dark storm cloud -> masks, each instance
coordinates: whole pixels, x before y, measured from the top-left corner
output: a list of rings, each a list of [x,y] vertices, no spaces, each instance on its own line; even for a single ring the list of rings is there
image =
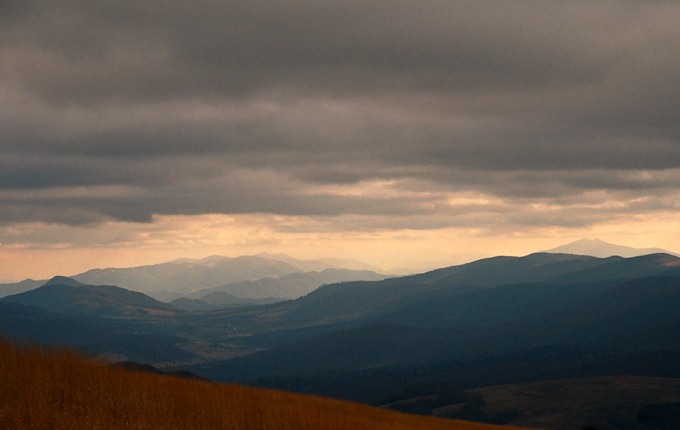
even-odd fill
[[[511,206],[537,201],[568,205],[588,193],[601,192],[624,201],[665,196],[677,189],[680,164],[680,7],[673,2],[621,1],[383,1],[198,1],[194,2],[70,0],[46,1],[0,1],[0,220],[9,221],[97,222],[106,218],[149,222],[154,214],[263,213],[335,216],[340,215],[410,216],[419,225],[466,225],[468,215],[489,209],[449,204],[450,194],[472,192],[503,199]],[[373,181],[387,183],[379,192],[353,195],[341,187],[365,187]],[[669,204],[638,206],[622,203],[629,211],[668,210]],[[570,215],[559,211],[564,220],[545,218],[536,224],[564,225]],[[490,211],[489,222],[501,223],[502,206]]]
[[[230,97],[243,96],[283,85],[303,92],[340,96],[368,92],[433,91],[468,91],[502,88],[528,88],[586,82],[602,76],[609,65],[597,58],[598,51],[587,46],[588,36],[552,32],[549,26],[559,21],[558,15],[571,7],[546,7],[533,2],[486,2],[429,0],[416,4],[406,1],[374,2],[262,1],[199,1],[179,6],[178,2],[74,1],[28,2],[3,35],[24,48],[33,65],[21,79],[29,89],[53,100],[66,102],[118,98],[140,99],[203,96],[216,93]],[[571,19],[587,18],[586,12]]]

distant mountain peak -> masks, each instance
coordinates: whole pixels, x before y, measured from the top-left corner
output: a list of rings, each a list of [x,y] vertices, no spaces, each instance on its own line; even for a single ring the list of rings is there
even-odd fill
[[[599,239],[585,239],[585,238],[545,251],[543,251],[549,253],[561,253],[568,254],[587,255],[602,258],[613,256],[619,256],[627,258],[645,255],[649,254],[662,253],[678,256],[678,254],[659,248],[637,248],[609,243]]]
[[[84,284],[72,278],[63,276],[55,276],[43,285],[64,285],[74,287],[79,287],[84,285]]]

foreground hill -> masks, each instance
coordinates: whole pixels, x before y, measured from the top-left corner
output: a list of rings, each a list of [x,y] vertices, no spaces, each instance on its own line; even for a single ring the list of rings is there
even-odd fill
[[[0,340],[0,356],[4,357],[0,365],[0,422],[4,429],[14,430],[30,428],[107,429],[169,429],[174,428],[203,430],[218,429],[270,429],[323,430],[327,429],[376,430],[425,430],[494,430],[500,427],[465,422],[407,415],[352,403],[307,396],[156,375],[108,367],[65,350],[55,351],[33,348],[19,348]]]

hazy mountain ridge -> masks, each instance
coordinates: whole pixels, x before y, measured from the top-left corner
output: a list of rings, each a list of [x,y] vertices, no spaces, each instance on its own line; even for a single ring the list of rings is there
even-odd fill
[[[178,259],[165,263],[127,268],[94,269],[70,277],[84,284],[97,285],[114,285],[134,291],[140,291],[157,299],[168,302],[181,297],[200,298],[202,291],[227,285],[251,282],[266,278],[276,279],[301,272],[322,272],[328,269],[352,270],[367,273],[365,280],[375,280],[381,271],[369,264],[353,259],[326,259],[302,260],[282,254],[261,253],[256,255],[239,257],[211,256],[199,259]],[[554,253],[579,254],[583,259],[590,255],[617,256],[627,257],[660,252],[677,255],[657,248],[639,249],[610,244],[597,240],[583,239],[545,252]],[[284,287],[269,287],[269,292],[258,293],[242,284],[239,293],[234,294],[239,287],[233,286],[234,290],[222,289],[239,297],[256,299],[269,298],[291,299],[309,293],[309,287],[300,288],[298,293],[286,292]],[[497,260],[501,267],[504,259],[518,257],[493,257],[429,272],[434,279],[447,274],[462,282],[466,272],[481,264],[486,265],[489,260]],[[0,297],[27,291],[43,285],[48,280],[34,280],[28,279],[20,282],[0,284]],[[486,284],[498,285],[506,282],[493,273]],[[356,280],[354,275],[343,279],[339,278],[324,280],[318,284]],[[514,278],[507,282],[524,282],[520,276],[521,269],[514,268],[517,272],[510,275]],[[472,273],[472,279],[478,283],[482,281],[479,273]],[[537,280],[533,274],[529,274],[530,282]],[[527,264],[526,270],[536,270]]]
[[[628,258],[650,254],[663,253],[680,257],[680,254],[658,248],[636,248],[608,243],[598,239],[581,239],[574,242],[551,249],[543,252],[552,253],[561,253],[583,255],[587,255],[602,258],[613,256],[618,256]]]
[[[284,275],[297,272],[298,268],[283,262],[265,259],[260,257],[244,256],[235,258],[223,257],[211,257],[193,262],[172,262],[153,265],[122,269],[95,269],[72,277],[80,282],[93,285],[110,284],[117,285],[127,289],[137,290],[159,298],[168,298],[173,295],[178,296],[184,295],[200,289],[221,285],[230,282],[237,282],[267,277]]]
[[[254,256],[284,262],[296,267],[302,272],[320,272],[327,269],[347,269],[357,271],[382,272],[375,266],[356,259],[326,258],[322,258],[310,260],[304,260],[292,257],[285,254],[262,252]]]
[[[229,292],[227,285],[243,283],[230,288],[234,291],[238,290],[243,296],[236,295],[245,299],[279,298],[284,299],[297,298],[322,284],[360,278],[372,280],[385,277],[365,268],[373,266],[354,260],[336,260],[332,259],[300,260],[280,254],[261,254],[257,256],[226,257],[222,256],[211,256],[200,259],[178,259],[164,263],[127,268],[117,268],[95,269],[69,277],[84,284],[93,285],[114,285],[130,290],[142,292],[159,300],[168,302],[181,297],[199,298],[213,288]],[[45,284],[48,280],[26,280],[16,283],[0,284],[0,297],[19,293],[37,288]],[[285,278],[278,285],[272,280],[302,272],[307,272],[311,269],[325,274],[317,281],[318,285],[302,280],[296,283]],[[270,278],[269,286],[247,284],[265,278]],[[263,288],[267,291],[259,292],[257,288]],[[196,291],[205,291],[197,296]],[[342,267],[341,264],[346,264],[351,267]]]
[[[26,291],[30,291],[43,285],[48,280],[39,280],[28,279],[15,283],[10,283],[0,284],[0,298],[6,296],[21,293]]]
[[[261,299],[274,298],[282,300],[298,298],[311,292],[323,284],[362,280],[370,281],[381,280],[386,276],[370,271],[361,271],[345,269],[333,269],[318,271],[298,272],[276,277],[272,277],[227,284],[197,291],[188,295],[189,298],[201,299],[217,292],[225,292],[237,297],[245,299]]]

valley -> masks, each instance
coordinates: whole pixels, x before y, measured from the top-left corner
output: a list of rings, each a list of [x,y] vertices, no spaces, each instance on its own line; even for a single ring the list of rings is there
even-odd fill
[[[191,372],[217,382],[236,383],[354,401],[414,413],[499,424],[562,429],[598,422],[598,429],[654,429],[652,424],[637,421],[637,413],[650,405],[676,403],[672,390],[657,390],[617,411],[587,413],[577,407],[563,410],[549,402],[540,414],[519,400],[506,403],[498,399],[520,398],[510,392],[536,392],[563,403],[561,386],[572,388],[575,398],[591,393],[599,382],[635,381],[641,394],[645,385],[674,386],[680,373],[676,365],[680,350],[680,258],[667,254],[602,258],[569,254],[536,253],[521,257],[495,257],[415,275],[374,280],[350,280],[322,285],[301,297],[266,304],[187,310],[120,287],[87,285],[73,278],[57,277],[38,288],[0,299],[0,333],[10,339],[76,347],[114,361],[130,361]],[[254,297],[262,282],[246,281]],[[559,415],[570,427],[557,425]],[[589,404],[598,405],[603,402],[594,398]]]

